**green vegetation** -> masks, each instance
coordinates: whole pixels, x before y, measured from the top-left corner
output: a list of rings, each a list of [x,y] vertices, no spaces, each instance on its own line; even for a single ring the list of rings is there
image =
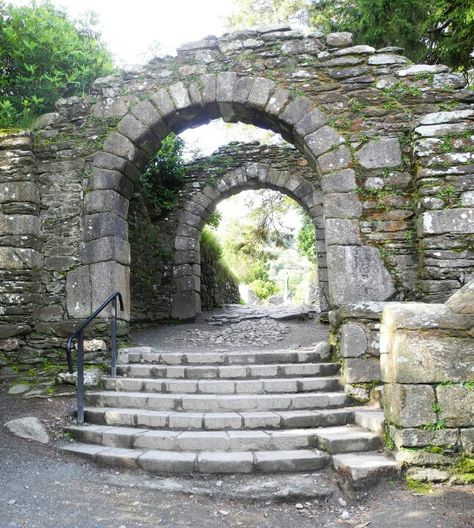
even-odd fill
[[[300,209],[300,214],[303,221],[303,225],[297,235],[298,251],[303,255],[307,257],[310,262],[315,263],[317,256],[317,251],[315,235],[315,230],[312,219],[308,213],[302,209]]]
[[[163,141],[161,146],[156,155],[152,158],[140,179],[140,183],[142,194],[149,209],[152,218],[158,218],[164,213],[174,208],[179,198],[179,192],[184,182],[185,170],[182,154],[184,146],[183,140],[172,132]]]
[[[0,1],[0,128],[28,128],[36,116],[53,109],[55,101],[62,97],[85,94],[96,78],[113,71],[111,56],[94,28],[96,22],[93,16],[77,20],[71,20],[66,13],[47,2],[41,3],[32,3],[31,6],[19,7]]]
[[[407,477],[406,482],[408,489],[409,489],[415,493],[420,494],[431,494],[433,491],[433,485],[429,483],[420,482],[420,481],[409,478],[408,479]]]
[[[274,23],[284,23],[296,15],[299,19],[305,19],[309,25],[324,32],[337,31],[353,31],[356,44],[367,44],[379,48],[392,45],[403,47],[408,57],[417,62],[444,63],[454,68],[467,72],[473,65],[472,51],[474,47],[474,4],[468,0],[440,0],[436,2],[429,0],[419,0],[415,2],[411,0],[320,0],[313,2],[302,0],[238,0],[239,11],[228,19],[228,27],[233,28],[245,28]]]

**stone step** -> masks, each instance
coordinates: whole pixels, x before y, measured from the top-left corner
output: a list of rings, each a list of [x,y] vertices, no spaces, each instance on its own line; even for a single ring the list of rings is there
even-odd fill
[[[367,488],[367,486],[375,484],[377,480],[384,476],[396,476],[399,472],[399,466],[397,462],[388,456],[384,454],[376,452],[370,452],[366,453],[351,453],[334,455],[332,458],[334,468],[345,480],[348,485],[353,488]]]
[[[119,363],[146,363],[160,365],[237,365],[260,364],[289,363],[299,363],[318,362],[323,361],[322,355],[318,352],[303,349],[293,350],[257,351],[222,352],[168,352],[158,351],[150,347],[137,347],[133,348],[119,349],[118,360]]]
[[[304,410],[271,412],[267,411],[247,412],[219,412],[209,413],[157,411],[150,411],[139,409],[129,409],[104,407],[100,408],[88,407],[85,411],[86,422],[94,424],[116,426],[134,426],[142,428],[159,428],[185,430],[240,430],[300,428],[323,427],[342,425],[353,422],[353,408],[347,408],[324,410]]]
[[[191,473],[195,472],[209,474],[261,472],[266,473],[284,472],[315,471],[321,469],[327,465],[330,459],[328,455],[315,449],[283,451],[227,452],[181,452],[116,448],[90,444],[75,443],[62,446],[63,450],[77,454],[100,463],[115,467],[121,467],[129,469],[137,468],[156,473]]]
[[[342,392],[314,392],[291,394],[247,394],[243,395],[223,394],[218,396],[210,394],[166,394],[135,392],[105,391],[103,392],[91,392],[86,394],[86,405],[100,407],[115,407],[134,408],[150,410],[167,410],[205,412],[230,411],[261,411],[284,410],[317,409],[347,406],[350,401],[347,395]]]
[[[143,429],[132,427],[118,427],[98,425],[87,425],[85,426],[71,426],[66,429],[77,442],[113,447],[148,450],[184,452],[193,451],[200,452],[204,451],[217,452],[268,451],[280,450],[289,451],[300,449],[316,448],[318,428],[277,430],[217,431],[200,431],[158,430]]]
[[[354,423],[364,428],[383,436],[384,430],[385,419],[383,410],[379,409],[375,409],[367,408],[368,409],[358,410],[354,412]]]
[[[347,425],[318,429],[316,434],[317,438],[317,447],[332,454],[346,453],[377,450],[383,446],[382,440],[379,435],[373,432],[355,426]]]
[[[157,379],[161,378],[198,379],[249,379],[260,378],[333,376],[338,374],[340,367],[339,363],[309,363],[304,362],[295,364],[285,363],[220,366],[215,365],[197,366],[173,366],[145,364],[119,364],[117,373],[130,378],[150,378]]]
[[[137,391],[151,393],[175,393],[198,394],[258,394],[287,393],[340,390],[339,377],[309,377],[307,378],[294,378],[290,379],[282,378],[246,380],[193,380],[171,379],[163,380],[140,378],[105,378],[105,389],[119,391]]]

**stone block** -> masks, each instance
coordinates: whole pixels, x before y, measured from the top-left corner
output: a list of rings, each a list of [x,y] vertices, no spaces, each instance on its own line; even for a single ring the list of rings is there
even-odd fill
[[[204,74],[199,77],[199,83],[201,87],[201,96],[203,104],[208,105],[216,102],[217,92],[216,85],[217,83],[216,76],[212,74]]]
[[[124,239],[117,237],[103,237],[98,239],[86,242],[81,245],[81,256],[84,264],[88,264],[107,261],[114,261],[124,265],[130,265],[130,244]]]
[[[452,295],[446,302],[446,305],[454,312],[458,314],[474,314],[474,280],[472,280],[465,285],[459,290]]]
[[[367,353],[368,345],[367,335],[363,325],[356,323],[349,322],[342,325],[340,332],[340,355],[345,358],[354,357],[359,357]]]
[[[69,318],[86,318],[91,314],[93,309],[92,304],[92,294],[90,276],[90,270],[89,266],[82,266],[68,272],[66,280],[66,307]]]
[[[470,454],[474,454],[474,428],[460,429],[460,439],[463,451]]]
[[[344,382],[349,384],[370,382],[375,381],[380,381],[381,377],[380,368],[380,362],[378,358],[347,358],[344,363],[343,368],[343,374]]]
[[[285,124],[293,126],[303,118],[311,109],[311,101],[307,98],[302,96],[298,96],[290,101],[282,113],[280,114],[279,119],[285,123]]]
[[[310,156],[317,158],[322,154],[329,151],[334,147],[344,143],[345,139],[337,130],[330,126],[322,126],[321,128],[309,134],[305,138],[305,145]]]
[[[273,91],[275,87],[275,82],[265,78],[256,77],[248,97],[248,103],[252,106],[262,111],[266,106]]]
[[[84,237],[85,241],[89,241],[102,238],[103,237],[117,237],[126,240],[128,239],[128,224],[125,219],[111,212],[105,212],[103,213],[89,214],[85,216],[85,230]]]
[[[390,436],[394,442],[397,448],[410,447],[439,446],[448,447],[453,446],[457,443],[459,434],[457,429],[443,429],[435,431],[428,431],[416,428],[411,428],[397,429],[396,427],[390,426]]]
[[[359,226],[359,222],[354,219],[350,219],[328,218],[325,223],[326,245],[357,245],[361,243],[361,240]]]
[[[0,269],[7,270],[35,269],[39,269],[42,264],[41,254],[37,251],[32,249],[24,248],[4,247],[0,247]]]
[[[253,470],[253,453],[237,452],[225,452],[221,453],[203,452],[198,455],[198,460],[199,472],[204,473],[251,473]]]
[[[40,202],[39,192],[36,184],[32,182],[10,182],[6,183],[0,183],[0,203],[19,202],[25,202],[37,204]]]
[[[456,208],[452,209],[430,211],[426,211],[419,216],[417,223],[417,230],[420,237],[427,235],[442,234],[446,233],[453,234],[474,234],[474,208]]]
[[[384,388],[383,398],[385,415],[387,421],[391,424],[401,427],[418,427],[436,422],[437,418],[436,414],[433,409],[435,402],[435,393],[433,387],[426,385],[414,385],[386,384]]]
[[[236,103],[245,104],[248,102],[248,98],[254,82],[254,79],[251,77],[241,77],[236,80],[234,85],[233,92],[233,101]]]
[[[136,145],[138,145],[150,155],[153,155],[159,147],[160,142],[158,138],[152,134],[151,130],[139,120],[131,114],[127,114],[120,122],[117,127],[120,133],[127,137],[130,141]]]
[[[112,212],[125,219],[127,218],[129,205],[129,200],[114,190],[95,190],[85,195],[84,202],[85,207],[88,214],[108,212]]]
[[[446,111],[438,112],[427,114],[421,117],[419,121],[419,125],[432,125],[436,124],[456,122],[461,121],[470,117],[474,115],[474,110],[462,110]]]
[[[350,192],[346,193],[337,193],[325,194],[323,198],[324,204],[324,214],[326,219],[333,218],[359,218],[362,213],[362,205],[356,193]]]
[[[371,65],[382,66],[386,66],[396,64],[405,64],[409,62],[409,59],[403,56],[392,53],[378,53],[368,58],[368,64]]]
[[[474,343],[472,338],[465,338],[449,336],[444,336],[426,331],[398,331],[392,336],[389,356],[383,367],[384,381],[409,384],[414,383],[434,383],[474,381]]]
[[[168,91],[170,95],[177,110],[183,110],[191,106],[191,102],[188,91],[184,84],[182,82],[178,82],[168,87]]]
[[[163,89],[159,89],[150,96],[150,99],[155,108],[162,117],[166,118],[170,116],[175,113],[176,109],[172,100],[167,90]]]
[[[90,278],[92,294],[92,306],[94,310],[99,306],[111,295],[118,290],[122,295],[124,303],[124,311],[119,313],[119,318],[128,320],[130,315],[130,270],[128,266],[124,266],[115,262],[101,262],[90,265]],[[110,314],[110,310],[107,309],[102,312],[104,317]]]
[[[216,92],[216,98],[217,102],[227,102],[231,103],[233,100],[233,92],[234,84],[237,79],[237,74],[233,72],[222,72],[217,75]]]
[[[306,114],[303,118],[296,123],[295,127],[295,131],[297,135],[301,139],[308,135],[313,133],[322,127],[327,123],[327,119],[326,115],[317,108],[313,108],[310,112]],[[308,142],[306,137],[305,141]]]
[[[9,235],[39,235],[40,229],[40,222],[39,217],[31,215],[6,215],[4,214],[0,216],[0,232],[2,236]]]
[[[139,466],[146,471],[162,473],[192,473],[195,469],[195,464],[197,456],[196,453],[184,453],[160,451],[148,451],[141,455],[139,459]]]
[[[117,132],[113,132],[113,133],[109,135],[104,143],[104,151],[127,160],[132,161],[135,159],[136,152],[136,148],[134,144],[126,137],[124,135]]]
[[[289,90],[280,88],[275,91],[271,96],[268,102],[265,110],[268,115],[272,116],[278,116],[291,99],[291,93]]]
[[[398,139],[394,138],[382,138],[377,140],[372,140],[366,143],[356,154],[356,158],[363,167],[368,169],[377,168],[395,167],[401,164],[402,160],[401,155],[401,149]]]
[[[352,33],[348,32],[335,32],[333,33],[329,33],[326,37],[326,41],[328,46],[339,47],[344,47],[351,46],[353,39]]]
[[[325,194],[334,193],[340,193],[347,192],[355,190],[357,186],[355,176],[355,171],[351,169],[346,169],[341,171],[327,174],[322,177],[321,183],[322,189]]]
[[[183,291],[172,296],[171,311],[171,317],[175,319],[184,320],[190,320],[195,318],[201,311],[201,304],[200,295],[194,291]]]
[[[329,289],[330,300],[332,307],[350,303],[364,301],[382,301],[391,297],[395,291],[392,278],[384,266],[377,249],[364,246],[329,246],[327,254],[328,261]]]
[[[470,427],[474,426],[474,390],[468,386],[458,385],[450,385],[442,386],[437,386],[436,391],[438,402],[440,409],[440,416],[446,423],[446,427]]]
[[[130,198],[134,190],[135,185],[132,181],[119,171],[111,170],[95,167],[90,178],[89,186],[95,190],[113,190],[121,194],[127,198]]]
[[[349,150],[345,145],[341,145],[341,146],[334,150],[324,154],[319,157],[317,161],[317,165],[319,170],[324,174],[331,172],[340,170],[349,167],[352,162],[352,156]]]
[[[416,64],[400,70],[396,73],[399,77],[414,76],[422,74],[432,74],[445,73],[450,69],[446,66],[441,64]]]

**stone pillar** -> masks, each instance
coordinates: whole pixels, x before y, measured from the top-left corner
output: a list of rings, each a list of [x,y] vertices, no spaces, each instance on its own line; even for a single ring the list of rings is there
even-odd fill
[[[474,280],[453,295],[446,304],[394,303],[386,306],[383,312],[381,331],[381,355],[382,377],[384,384],[384,411],[389,434],[398,459],[407,466],[440,467],[442,471],[428,472],[424,469],[410,469],[408,475],[420,480],[432,475],[435,480],[447,480],[451,478],[458,482],[465,478],[454,464],[463,456],[472,457],[474,450],[474,338]]]
[[[40,272],[42,267],[40,225],[39,217],[40,207],[40,197],[36,180],[36,160],[33,150],[32,134],[27,131],[0,136],[0,289],[2,301],[0,308],[0,366],[13,362],[16,352],[24,343],[24,336],[30,331],[34,313],[40,303]]]

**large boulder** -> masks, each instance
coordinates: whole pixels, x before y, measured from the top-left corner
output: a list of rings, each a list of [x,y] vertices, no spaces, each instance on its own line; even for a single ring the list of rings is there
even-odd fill
[[[9,431],[18,436],[43,443],[49,443],[49,436],[45,427],[37,417],[24,417],[24,418],[16,419],[6,422],[5,426]]]

